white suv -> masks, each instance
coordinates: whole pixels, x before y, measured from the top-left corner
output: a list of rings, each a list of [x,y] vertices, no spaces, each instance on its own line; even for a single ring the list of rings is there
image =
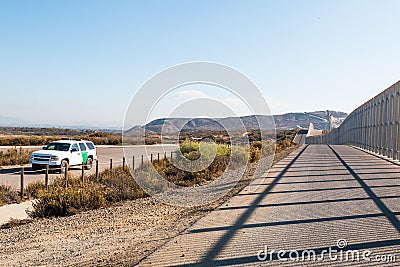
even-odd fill
[[[32,152],[30,159],[30,162],[33,170],[39,170],[45,168],[46,164],[53,168],[60,168],[62,173],[66,167],[71,166],[85,164],[85,168],[88,170],[92,168],[93,161],[97,159],[97,150],[93,142],[88,141],[84,140],[76,141],[78,140],[61,140],[52,142],[46,146],[41,150]]]

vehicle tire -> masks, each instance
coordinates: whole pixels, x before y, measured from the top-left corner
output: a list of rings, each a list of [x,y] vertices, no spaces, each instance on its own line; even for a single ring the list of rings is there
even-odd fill
[[[93,159],[92,158],[88,158],[85,165],[85,169],[88,170],[92,169],[93,161]]]
[[[61,168],[60,173],[64,173],[65,172],[65,168],[67,168],[68,171],[69,164],[68,161],[64,159],[64,160],[61,161],[61,165],[60,166]]]

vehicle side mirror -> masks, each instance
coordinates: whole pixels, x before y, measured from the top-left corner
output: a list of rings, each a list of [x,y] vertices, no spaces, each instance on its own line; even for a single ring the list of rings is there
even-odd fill
[[[43,146],[42,149],[45,150],[46,150],[47,146]]]
[[[72,148],[74,149],[71,149],[71,154],[72,152],[76,152],[79,151],[75,148]]]

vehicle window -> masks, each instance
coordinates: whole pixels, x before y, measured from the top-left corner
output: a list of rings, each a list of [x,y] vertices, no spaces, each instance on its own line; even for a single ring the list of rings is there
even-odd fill
[[[79,143],[79,144],[81,151],[86,151],[87,150],[85,144],[83,143]]]
[[[89,142],[86,142],[86,144],[90,150],[94,150],[95,148],[94,144]]]
[[[78,145],[76,143],[72,145],[71,150],[76,149],[76,151],[79,151]]]
[[[49,150],[64,151],[69,151],[70,144],[66,143],[50,143],[45,149],[45,150]]]

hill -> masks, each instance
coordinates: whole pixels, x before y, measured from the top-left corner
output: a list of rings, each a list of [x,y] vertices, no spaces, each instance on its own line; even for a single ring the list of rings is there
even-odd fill
[[[260,121],[262,126],[266,126],[264,130],[271,130],[275,124],[276,129],[284,129],[307,128],[311,122],[314,124],[315,129],[326,129],[328,126],[328,117],[326,111],[316,111],[314,112],[290,113],[279,115],[272,116],[260,115],[255,115],[239,117],[215,118],[216,119],[204,118],[196,118],[192,119],[184,118],[164,118],[154,120],[144,126],[136,126],[125,132],[129,135],[134,136],[142,135],[145,130],[148,133],[160,133],[169,134],[199,130],[204,131],[220,131],[225,129],[229,131],[239,131],[243,129],[243,125],[247,129],[255,129],[259,128],[258,121]],[[337,128],[347,115],[346,113],[338,111],[330,111],[332,126]]]

